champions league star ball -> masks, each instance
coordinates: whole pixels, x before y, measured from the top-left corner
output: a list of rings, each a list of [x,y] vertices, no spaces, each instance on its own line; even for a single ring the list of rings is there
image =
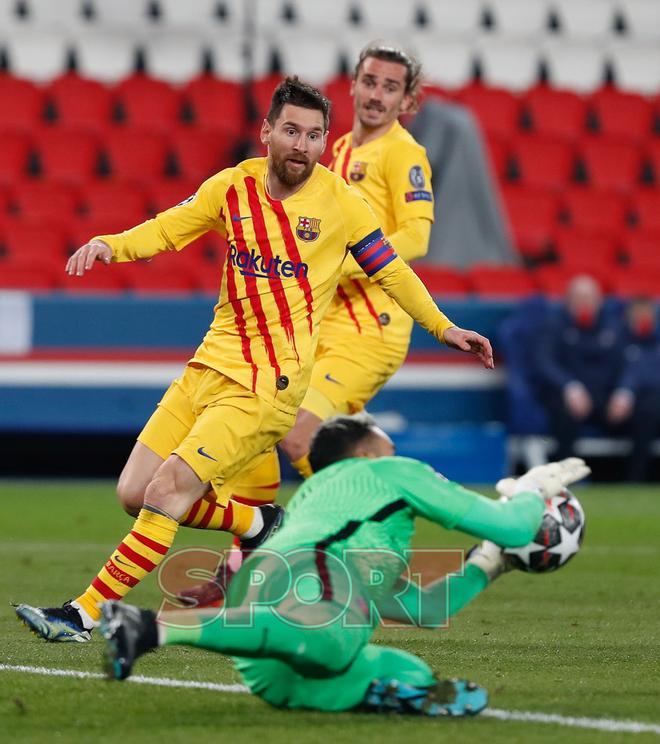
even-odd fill
[[[585,526],[585,516],[580,502],[568,489],[564,489],[560,495],[545,499],[546,505],[541,525],[532,542],[520,548],[505,548],[503,552],[511,565],[520,570],[537,573],[554,571],[568,562],[578,551],[582,542]]]

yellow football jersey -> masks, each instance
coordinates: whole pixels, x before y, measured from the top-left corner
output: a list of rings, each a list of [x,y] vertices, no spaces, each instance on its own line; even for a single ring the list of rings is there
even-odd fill
[[[360,194],[323,166],[317,165],[309,179],[300,190],[283,201],[273,200],[266,191],[267,158],[249,159],[208,179],[192,197],[138,226],[117,235],[96,236],[111,246],[114,261],[128,261],[150,257],[164,250],[179,250],[211,229],[226,237],[229,246],[214,320],[192,360],[217,370],[289,413],[297,410],[308,386],[317,343],[320,321],[335,293],[348,250],[364,272],[400,298],[410,312],[423,314],[423,322],[438,338],[451,323],[439,312],[422,286],[384,238],[374,214]]]
[[[390,239],[407,221],[422,218],[433,223],[433,195],[431,183],[431,170],[425,150],[399,122],[395,121],[387,133],[361,146],[353,147],[353,139],[351,131],[339,138],[334,145],[331,169],[360,191],[374,210],[385,235]],[[389,341],[408,342],[413,322],[379,287],[364,280],[363,272],[349,254],[344,265],[344,272],[335,298],[324,321],[322,332],[356,330],[362,335],[378,336],[386,324]],[[428,243],[416,245],[409,252],[394,239],[392,243],[399,256],[407,261],[426,255]]]

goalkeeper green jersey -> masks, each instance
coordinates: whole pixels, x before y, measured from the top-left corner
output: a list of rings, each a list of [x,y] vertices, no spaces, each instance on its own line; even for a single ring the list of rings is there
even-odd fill
[[[330,561],[316,562],[322,572],[324,564],[332,574],[337,557],[362,585],[366,598],[375,600],[388,591],[402,570],[401,558],[410,546],[416,517],[421,516],[448,529],[453,529],[479,496],[440,476],[429,466],[413,459],[402,457],[387,457],[378,459],[348,458],[325,468],[304,483],[290,502],[283,527],[265,544],[269,551],[276,551],[286,556],[302,555],[300,548],[309,548],[330,554]],[[373,571],[380,573],[378,583],[373,582]]]

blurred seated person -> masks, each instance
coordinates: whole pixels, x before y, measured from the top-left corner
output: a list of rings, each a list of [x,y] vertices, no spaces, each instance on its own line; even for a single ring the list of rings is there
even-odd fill
[[[613,312],[606,306],[599,283],[589,275],[580,275],[573,278],[568,285],[564,302],[554,311],[550,312],[535,344],[533,364],[535,378],[538,384],[539,399],[545,408],[548,416],[550,432],[557,441],[556,460],[573,454],[575,440],[585,424],[597,425],[603,432],[611,436],[626,435],[625,427],[633,409],[624,412],[622,387],[624,337],[620,313]]]
[[[632,447],[629,459],[628,478],[631,482],[648,480],[653,440],[660,432],[660,333],[655,305],[649,298],[641,297],[631,301],[626,309],[623,354],[624,364],[619,386],[610,399],[607,413],[610,420],[616,423],[628,422],[627,426],[632,442]]]

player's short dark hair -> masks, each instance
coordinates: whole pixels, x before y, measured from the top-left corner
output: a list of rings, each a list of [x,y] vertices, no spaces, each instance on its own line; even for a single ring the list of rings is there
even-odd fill
[[[283,108],[286,104],[321,111],[323,115],[324,125],[324,130],[328,131],[331,104],[328,98],[323,95],[318,89],[309,84],[302,81],[296,76],[288,77],[278,85],[273,94],[270,107],[266,117],[271,127],[280,115]]]
[[[422,75],[421,63],[411,54],[407,52],[402,48],[379,41],[374,41],[364,47],[360,53],[353,77],[357,79],[362,64],[368,58],[374,58],[403,65],[406,69],[405,88],[405,93],[412,96],[416,102],[420,90]]]
[[[352,416],[346,415],[338,415],[327,420],[319,427],[312,439],[308,459],[313,472],[315,473],[328,466],[346,458],[351,457],[359,443],[372,434],[376,423],[372,416],[364,412]]]

